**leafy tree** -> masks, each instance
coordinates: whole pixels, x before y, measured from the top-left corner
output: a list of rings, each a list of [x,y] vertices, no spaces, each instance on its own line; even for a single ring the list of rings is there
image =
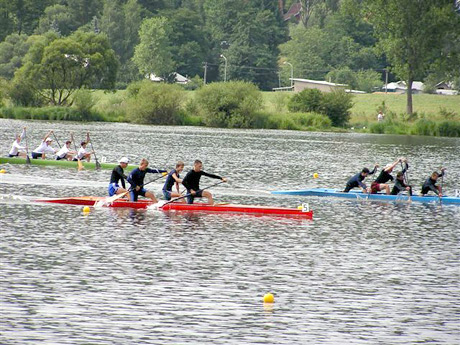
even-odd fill
[[[213,45],[211,52],[215,60],[222,53],[227,59],[227,79],[234,79],[252,81],[264,89],[268,89],[276,85],[278,81],[277,71],[278,45],[286,39],[285,27],[278,11],[277,2],[260,0],[248,2],[243,0],[205,0],[204,5],[206,20],[206,25],[210,33]],[[222,63],[221,74],[224,75],[224,68]]]
[[[75,27],[80,27],[88,23],[90,23],[94,16],[98,16],[102,10],[103,6],[103,0],[67,0],[66,2],[73,20]]]
[[[59,32],[61,35],[65,36],[69,35],[72,31],[76,29],[72,21],[72,17],[68,7],[60,4],[58,4],[51,6],[47,7],[44,12],[44,15],[40,18],[38,28],[36,29],[36,33],[43,34],[52,29]]]
[[[407,83],[407,113],[411,115],[413,111],[412,96],[412,87],[413,81],[424,77],[432,64],[437,61],[445,61],[447,57],[439,53],[447,49],[460,35],[460,17],[454,12],[452,0],[421,0],[417,1],[409,0],[368,0],[367,4],[369,20],[374,26],[379,48],[384,51],[395,73]]]
[[[343,126],[347,124],[351,114],[350,110],[353,106],[352,98],[353,98],[352,94],[347,93],[343,90],[338,89],[328,93],[323,93],[321,109],[321,113],[327,115],[331,120],[333,125],[338,127]]]
[[[117,63],[115,55],[109,44],[106,36],[89,33],[77,32],[66,38],[57,38],[51,35],[39,37],[29,50],[23,65],[14,77],[16,82],[30,87],[48,102],[54,105],[60,105],[71,104],[71,96],[77,90],[84,87],[110,88],[114,86],[116,77]]]
[[[181,74],[194,76],[202,73],[203,69],[202,64],[205,60],[207,51],[209,48],[207,40],[207,36],[204,30],[202,19],[197,12],[186,8],[180,8],[176,10],[163,11],[162,14],[168,18],[168,24],[171,28],[169,38],[171,45],[171,52],[176,65],[176,71]]]
[[[135,47],[135,51],[133,59],[141,74],[146,75],[151,73],[166,78],[172,73],[174,72],[174,63],[170,38],[171,32],[171,28],[168,24],[168,20],[164,17],[148,18],[142,22],[139,33],[140,37],[140,43]]]
[[[12,34],[7,36],[4,41],[0,43],[0,77],[3,77],[7,79],[12,79],[15,71],[22,66],[22,61],[28,50],[31,43],[28,40],[28,36],[16,34]]]

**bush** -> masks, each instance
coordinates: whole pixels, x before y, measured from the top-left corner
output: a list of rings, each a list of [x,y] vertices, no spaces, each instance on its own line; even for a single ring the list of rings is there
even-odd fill
[[[352,100],[353,96],[347,93],[343,90],[335,90],[329,93],[324,93],[322,98],[321,105],[321,113],[325,114],[331,119],[333,126],[343,126],[347,124],[350,117],[350,111],[353,106]]]
[[[254,120],[256,112],[262,106],[262,96],[257,86],[251,83],[239,81],[227,82],[214,83],[206,85],[197,91],[196,96],[196,102],[200,105],[204,120],[206,125],[217,127],[225,127],[250,128]]]
[[[442,121],[442,122],[438,124],[438,131],[440,136],[455,137],[460,137],[460,122],[454,121]]]
[[[412,134],[420,135],[435,136],[439,134],[438,129],[436,122],[426,119],[422,118],[415,122],[412,128],[411,133]]]
[[[128,87],[128,98],[126,104],[126,111],[127,119],[136,123],[163,125],[177,125],[183,123],[184,114],[181,111],[181,107],[184,96],[184,92],[179,86],[162,83],[154,83],[147,81],[135,82]]]
[[[371,70],[362,70],[357,73],[356,78],[356,89],[366,92],[370,93],[376,90],[380,90],[383,85],[383,83],[378,72]]]
[[[100,114],[92,112],[89,117],[83,118],[81,113],[77,110],[69,107],[64,107],[55,106],[51,107],[44,107],[38,108],[22,107],[4,108],[0,110],[1,117],[22,120],[28,119],[39,120],[47,120],[70,121],[85,121],[89,120],[94,121],[103,121],[104,119]]]
[[[96,102],[91,91],[87,89],[79,89],[75,94],[73,100],[73,104],[77,111],[80,112],[83,119],[90,119],[91,117],[91,111],[94,106],[95,106]]]
[[[270,100],[274,107],[274,108],[277,112],[281,112],[284,111],[287,105],[291,95],[287,92],[275,92],[273,96]]]
[[[294,112],[321,112],[321,103],[323,98],[323,94],[320,90],[314,89],[305,89],[291,97],[288,103],[288,107],[289,111]]]
[[[313,113],[298,113],[276,114],[258,112],[254,117],[253,128],[274,129],[303,130],[327,129],[331,127],[331,120],[325,115]]]

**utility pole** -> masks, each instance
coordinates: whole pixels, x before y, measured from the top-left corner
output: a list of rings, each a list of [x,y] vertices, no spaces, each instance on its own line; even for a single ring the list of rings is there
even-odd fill
[[[207,71],[207,67],[208,65],[206,61],[204,64],[204,85],[206,85]]]

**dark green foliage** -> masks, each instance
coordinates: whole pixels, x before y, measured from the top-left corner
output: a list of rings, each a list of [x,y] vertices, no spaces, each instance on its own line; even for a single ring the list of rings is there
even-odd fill
[[[257,112],[253,120],[252,128],[273,129],[296,130],[327,130],[331,128],[331,120],[325,115],[314,113],[296,113],[274,114],[270,114],[259,112]]]
[[[422,118],[415,122],[411,130],[411,134],[420,135],[433,136],[437,136],[439,133],[437,123],[434,121]]]
[[[324,93],[323,95],[321,107],[321,113],[326,114],[331,120],[333,125],[338,127],[343,126],[347,124],[351,114],[350,111],[353,106],[352,95],[342,90],[336,90],[329,93]]]
[[[254,84],[239,81],[239,82],[216,83],[208,84],[197,91],[196,96],[197,103],[201,105],[205,123],[210,126],[217,127],[242,128],[250,128],[254,118],[255,114],[260,108],[262,104],[262,97],[258,88]]]
[[[8,89],[8,96],[11,100],[14,105],[18,106],[33,107],[37,107],[43,105],[43,100],[29,84],[22,81],[16,78],[12,83]]]
[[[322,101],[323,95],[321,91],[316,89],[305,89],[300,92],[295,94],[290,99],[288,103],[288,107],[289,111],[294,112],[321,112]]]
[[[305,89],[292,97],[288,104],[288,108],[290,111],[303,112],[317,112],[328,116],[332,122],[332,125],[337,127],[346,125],[350,117],[350,111],[353,105],[352,99],[352,95],[342,90],[335,90],[329,93],[323,93],[316,89]]]
[[[458,121],[443,121],[438,124],[438,132],[440,136],[455,137],[460,137],[460,122]]]
[[[128,98],[126,104],[126,111],[127,119],[136,123],[164,125],[177,125],[183,123],[183,114],[181,108],[184,97],[184,92],[180,86],[162,83],[154,83],[146,80],[132,84],[128,87]]]

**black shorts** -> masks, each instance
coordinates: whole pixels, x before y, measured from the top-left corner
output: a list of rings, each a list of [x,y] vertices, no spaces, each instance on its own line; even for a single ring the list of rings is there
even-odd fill
[[[37,159],[42,158],[42,153],[32,152],[32,157],[33,159]]]
[[[12,157],[18,157],[19,155],[19,151],[18,153],[14,155],[10,154],[7,156],[11,158]]]
[[[191,195],[189,190],[187,190],[187,195],[188,193],[187,199],[187,203],[189,204],[193,204],[194,200],[194,198],[201,198],[202,196],[203,191],[201,189],[197,191],[196,191],[195,195]]]

